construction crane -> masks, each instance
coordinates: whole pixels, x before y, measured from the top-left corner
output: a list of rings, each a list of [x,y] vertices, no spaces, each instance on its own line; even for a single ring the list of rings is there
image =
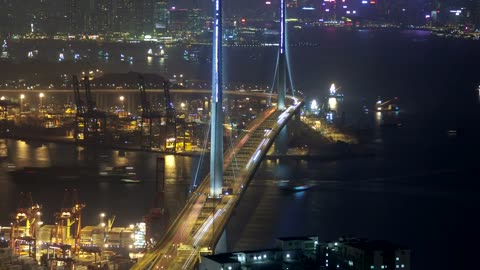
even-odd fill
[[[31,193],[25,193],[21,192],[20,195],[19,204],[15,214],[12,218],[12,224],[10,242],[12,250],[14,254],[19,255],[20,251],[17,247],[19,241],[27,242],[29,246],[29,256],[35,256],[35,251],[31,247],[32,245],[35,246],[35,240],[37,236],[37,225],[39,225],[41,212],[40,211],[42,207],[38,204],[34,204]],[[20,226],[24,227],[23,233],[21,233]]]
[[[73,244],[73,250],[74,254],[79,249],[79,245],[81,226],[81,211],[85,208],[85,204],[79,202],[77,190],[73,189],[74,190],[65,190],[64,195],[63,204],[60,212],[55,213],[56,221],[56,228],[55,233],[56,243],[64,245],[67,244]],[[75,230],[73,236],[73,240],[71,234],[71,228],[75,223]]]

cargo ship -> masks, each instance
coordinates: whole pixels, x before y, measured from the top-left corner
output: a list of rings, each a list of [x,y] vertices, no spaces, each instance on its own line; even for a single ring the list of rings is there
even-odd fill
[[[124,167],[108,167],[104,170],[100,171],[96,166],[51,166],[49,167],[26,167],[9,172],[13,180],[18,183],[27,184],[31,184],[53,182],[75,182],[76,184],[83,183],[100,182],[123,183],[138,183],[142,182],[138,178],[132,167],[122,166]]]
[[[93,181],[98,174],[98,168],[94,167],[84,166],[52,166],[50,167],[25,167],[20,169],[14,170],[9,172],[14,181],[21,183],[32,184],[42,182],[53,182],[84,181]]]

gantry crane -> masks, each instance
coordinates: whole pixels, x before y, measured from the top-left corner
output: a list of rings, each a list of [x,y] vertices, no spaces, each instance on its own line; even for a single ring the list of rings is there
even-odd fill
[[[74,190],[65,190],[64,195],[63,204],[60,212],[55,213],[56,223],[56,228],[55,233],[56,243],[64,245],[67,244],[73,244],[73,249],[71,250],[75,253],[79,249],[79,245],[81,226],[81,213],[83,209],[87,205],[79,202],[77,190],[73,189]],[[72,240],[71,233],[71,226],[76,224]]]
[[[84,136],[84,140],[88,143],[95,143],[100,141],[104,137],[104,133],[106,128],[106,113],[98,109],[92,97],[91,90],[90,82],[88,76],[84,76],[84,81],[86,100],[86,111],[84,115],[85,123]]]
[[[165,114],[166,118],[165,133],[166,137],[165,144],[165,151],[176,152],[176,148],[177,126],[177,120],[175,108],[173,102],[171,101],[170,90],[170,83],[168,80],[164,80],[163,84],[165,99]]]
[[[81,140],[83,140],[86,129],[85,116],[86,110],[85,105],[82,99],[81,99],[79,82],[77,77],[76,75],[72,75],[72,87],[73,85],[75,104],[76,108],[74,133],[75,141],[77,142]]]
[[[88,76],[84,76],[84,82],[86,102],[82,100],[80,92],[80,84],[76,75],[72,75],[72,84],[74,92],[76,110],[74,135],[77,142],[88,142],[86,143],[98,142],[103,137],[106,125],[106,113],[99,110],[94,102],[92,97],[90,84]]]
[[[30,247],[35,245],[37,234],[37,226],[38,228],[41,213],[40,211],[42,207],[38,204],[34,204],[31,193],[25,193],[21,192],[20,195],[19,204],[15,214],[12,218],[12,224],[10,242],[11,247],[13,252],[18,255],[20,251],[18,247],[18,241],[25,241],[29,246],[29,256],[35,256],[35,249]],[[22,234],[20,231],[20,226],[24,226],[24,231]]]
[[[164,142],[164,147],[165,151],[175,152],[176,148],[176,135],[177,129],[176,124],[177,120],[176,113],[173,103],[170,96],[170,82],[166,80],[163,83],[163,87],[165,99],[165,113],[163,114],[157,111],[153,108],[148,100],[146,92],[144,79],[140,74],[138,86],[140,93],[141,106],[142,110],[141,129],[141,145],[143,149],[152,149],[155,135],[160,135],[160,130],[157,128],[161,126],[161,119],[165,119]],[[148,131],[145,130],[148,124]]]
[[[148,100],[146,92],[144,79],[143,76],[139,75],[138,83],[138,87],[140,92],[141,110],[142,110],[141,115],[140,146],[141,144],[142,149],[151,149],[153,146],[155,132],[154,131],[154,122],[159,123],[161,119],[161,114],[152,108],[151,104]],[[149,125],[146,133],[146,125]]]

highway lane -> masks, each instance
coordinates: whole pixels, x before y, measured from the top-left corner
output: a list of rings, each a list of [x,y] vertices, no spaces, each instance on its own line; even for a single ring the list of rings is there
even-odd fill
[[[247,132],[239,138],[236,144],[225,153],[225,171],[232,169],[236,174],[231,185],[234,194],[221,197],[217,202],[213,203],[214,207],[196,231],[191,236],[192,228],[204,209],[210,209],[204,206],[209,203],[207,197],[209,193],[209,178],[205,179],[192,195],[187,204],[170,228],[166,235],[150,253],[146,254],[144,258],[131,269],[192,269],[197,262],[202,249],[207,248],[213,249],[230,217],[232,211],[238,203],[244,188],[250,179],[261,159],[266,153],[280,130],[302,103],[294,100],[294,104],[282,113],[278,112],[273,108],[266,111],[254,121],[250,125]],[[236,167],[234,160],[240,154],[249,156],[249,162]]]

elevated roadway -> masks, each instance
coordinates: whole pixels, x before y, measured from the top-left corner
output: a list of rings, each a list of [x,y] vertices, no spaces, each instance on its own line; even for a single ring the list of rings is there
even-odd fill
[[[281,130],[300,108],[303,102],[293,97],[288,97],[290,105],[283,112],[279,112],[274,108],[270,108],[260,115],[250,124],[248,128],[224,154],[224,186],[226,187],[224,195],[219,198],[209,198],[210,179],[208,175],[191,195],[185,206],[174,221],[164,236],[153,249],[146,254],[132,269],[193,269],[197,265],[202,254],[211,254],[220,239],[229,220],[233,210],[239,202],[254,173]]]

